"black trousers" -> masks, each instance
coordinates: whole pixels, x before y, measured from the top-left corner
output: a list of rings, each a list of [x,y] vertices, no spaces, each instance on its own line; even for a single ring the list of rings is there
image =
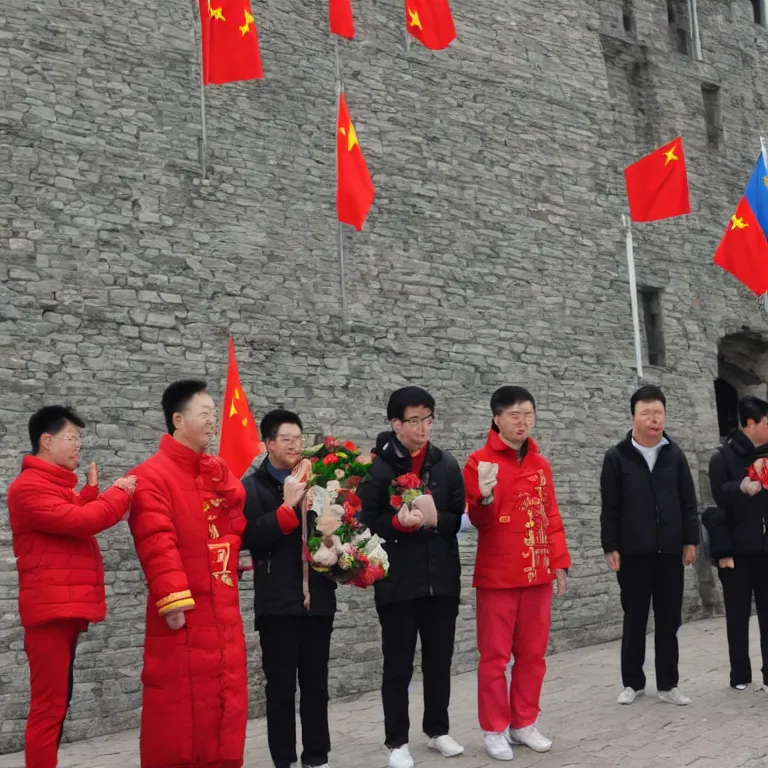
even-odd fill
[[[271,756],[276,768],[286,768],[297,762],[295,696],[297,676],[300,690],[300,714],[303,750],[300,763],[305,766],[321,766],[327,763],[331,746],[328,719],[328,669],[333,617],[305,616],[263,616],[258,619],[263,670],[266,678],[266,699],[268,742]]]
[[[438,737],[449,732],[449,710],[451,678],[451,667],[459,602],[458,598],[427,597],[378,607],[378,612],[382,633],[383,670],[382,695],[385,723],[385,745],[393,750],[408,743],[410,726],[408,689],[412,678],[417,636],[421,638],[424,699],[423,731],[430,737]]]
[[[661,554],[622,556],[618,578],[624,615],[621,651],[621,668],[623,685],[640,691],[645,687],[646,679],[643,669],[645,658],[647,626],[651,602],[653,606],[655,622],[655,659],[657,691],[667,691],[677,686],[679,678],[678,672],[679,654],[677,634],[682,622],[682,606],[684,583],[684,569],[681,550],[680,554]]]
[[[725,605],[727,634],[730,662],[730,685],[734,686],[752,683],[752,673],[749,652],[749,626],[753,594],[757,610],[762,658],[762,675],[764,683],[768,683],[768,554],[734,556],[734,569],[718,569],[719,577],[722,585]]]

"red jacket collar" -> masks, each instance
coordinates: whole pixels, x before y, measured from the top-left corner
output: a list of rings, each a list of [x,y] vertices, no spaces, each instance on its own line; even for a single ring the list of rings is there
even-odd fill
[[[492,450],[501,452],[508,451],[518,454],[518,452],[503,442],[501,438],[497,432],[491,428],[489,431],[486,446]],[[527,440],[527,447],[526,456],[539,453],[539,448],[533,438],[529,437]]]
[[[164,454],[183,469],[195,476],[200,474],[200,469],[201,461],[205,458],[206,454],[196,452],[181,443],[175,439],[169,434],[164,434],[161,439],[159,449],[160,453]]]
[[[51,481],[60,486],[72,489],[77,485],[77,477],[75,473],[64,467],[50,463],[32,455],[28,455],[23,458],[22,467],[22,472],[26,470],[36,470],[45,474]]]

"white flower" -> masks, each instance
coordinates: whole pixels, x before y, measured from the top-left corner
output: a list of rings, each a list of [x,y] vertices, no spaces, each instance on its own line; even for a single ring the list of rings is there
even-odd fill
[[[313,486],[312,490],[313,492],[312,504],[311,508],[318,516],[322,515],[331,502],[330,500],[328,491],[320,486]]]
[[[341,469],[337,469],[336,471],[335,469],[335,475],[338,480],[339,480],[343,479],[345,475],[345,471]]]
[[[367,541],[373,537],[369,529],[366,528],[359,533],[355,534],[352,538],[352,543],[356,545]]]
[[[336,480],[327,482],[325,490],[327,491],[330,503],[333,504],[336,500],[341,488],[341,484]]]

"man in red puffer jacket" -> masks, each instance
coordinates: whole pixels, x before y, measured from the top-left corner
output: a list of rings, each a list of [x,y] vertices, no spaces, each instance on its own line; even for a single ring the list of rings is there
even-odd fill
[[[24,644],[30,667],[31,701],[25,736],[25,768],[56,768],[58,747],[72,692],[75,651],[80,633],[87,629],[89,622],[101,622],[106,616],[103,562],[95,535],[113,526],[127,515],[137,478],[119,478],[112,488],[99,495],[96,464],[91,464],[88,470],[88,483],[79,494],[75,490],[81,442],[80,430],[86,425],[72,410],[61,406],[47,406],[35,413],[28,422],[33,454],[23,458],[22,471],[9,487],[7,503],[19,578],[19,610],[24,630]]]
[[[476,616],[479,654],[478,683],[479,721],[485,733],[485,751],[496,760],[513,760],[512,743],[523,744],[538,752],[547,752],[553,743],[536,729],[541,689],[546,669],[545,657],[549,638],[553,584],[556,579],[559,593],[564,594],[570,559],[554,490],[551,467],[528,434],[535,421],[535,403],[532,394],[520,387],[503,386],[491,397],[492,425],[485,447],[471,455],[463,472],[470,520],[479,531],[473,585],[477,590]],[[511,656],[515,658],[510,685],[507,689],[505,672]]]

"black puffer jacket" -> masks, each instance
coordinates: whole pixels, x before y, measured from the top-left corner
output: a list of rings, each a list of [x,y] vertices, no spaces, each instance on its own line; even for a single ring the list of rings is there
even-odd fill
[[[683,545],[697,545],[699,541],[699,526],[695,488],[687,460],[682,450],[665,435],[668,443],[661,448],[652,473],[643,457],[633,445],[630,431],[624,439],[606,452],[601,477],[601,542],[605,552],[617,551],[624,555],[663,553],[673,554],[682,553]]]
[[[460,597],[460,562],[457,538],[465,503],[462,473],[454,457],[430,444],[422,467],[421,478],[433,497],[438,511],[438,527],[402,534],[393,525],[393,518],[396,512],[389,502],[389,489],[394,478],[411,471],[411,458],[408,452],[393,435],[386,443],[374,460],[371,475],[360,487],[358,494],[363,502],[359,520],[386,541],[384,547],[389,556],[390,568],[388,577],[375,584],[376,604],[380,606],[430,596]]]
[[[302,555],[303,547],[300,525],[288,534],[282,533],[277,518],[277,510],[283,502],[283,485],[267,471],[266,461],[257,471],[242,480],[247,494],[244,512],[247,524],[242,546],[249,548],[254,564],[254,599],[256,627],[260,616],[279,615],[304,615],[308,612],[304,608]],[[310,607],[309,614],[323,616],[333,616],[336,610],[335,583],[330,576],[316,572],[310,566],[309,573]],[[297,518],[301,514],[296,510]]]
[[[718,508],[707,510],[702,518],[710,535],[710,554],[714,560],[732,556],[768,552],[768,537],[766,533],[768,525],[768,491],[763,490],[754,496],[746,495],[739,489],[749,467],[758,457],[766,455],[768,445],[757,449],[742,431],[734,430],[724,445],[710,458],[709,477],[712,495]]]

